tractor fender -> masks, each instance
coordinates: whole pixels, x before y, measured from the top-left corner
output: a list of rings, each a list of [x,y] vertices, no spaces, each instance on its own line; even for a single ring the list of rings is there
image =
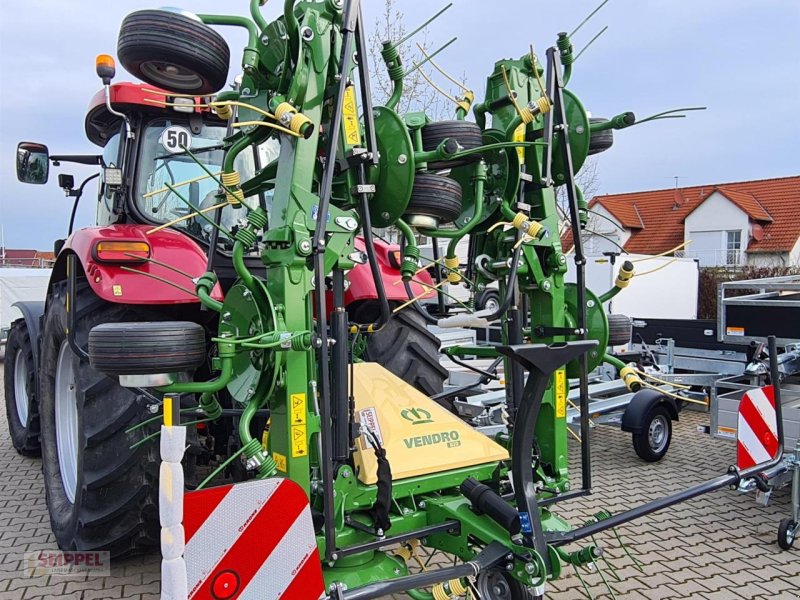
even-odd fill
[[[72,234],[66,241],[54,265],[50,285],[67,279],[67,255],[72,254],[77,256],[90,287],[96,295],[107,302],[137,305],[157,305],[195,303],[199,301],[194,294],[194,284],[192,279],[199,277],[206,271],[207,261],[206,255],[199,245],[187,236],[171,229],[165,229],[148,234],[152,227],[147,225],[127,224],[117,224],[108,226],[83,228]],[[98,260],[96,249],[97,244],[103,241],[126,241],[147,242],[150,247],[150,257],[154,262],[115,263]],[[212,291],[211,296],[219,301],[224,297],[218,283]],[[162,263],[180,271],[180,273],[156,263]]]
[[[39,370],[39,337],[41,318],[45,310],[45,301],[19,301],[12,304],[12,307],[17,309],[22,313],[22,317],[26,324],[31,342],[33,359],[37,374]]]
[[[384,288],[388,300],[403,302],[409,299],[400,273],[399,264],[392,258],[391,253],[400,251],[399,246],[376,239],[374,245]],[[369,264],[365,263],[356,265],[348,274],[349,285],[346,290],[345,297],[345,304],[349,306],[354,302],[366,300],[374,300],[378,298],[377,289],[372,276]],[[427,291],[419,283],[411,282],[410,286],[414,297],[424,294],[421,298],[426,299],[435,296],[435,291]],[[421,271],[413,278],[430,286],[434,285],[429,271]],[[363,238],[357,237],[354,241],[354,246],[357,251],[364,252],[366,247]]]
[[[642,430],[642,424],[652,408],[658,405],[663,405],[666,409],[673,422],[678,420],[678,410],[674,399],[667,396],[656,390],[650,389],[643,389],[634,394],[623,415],[621,425],[623,431],[636,433]]]

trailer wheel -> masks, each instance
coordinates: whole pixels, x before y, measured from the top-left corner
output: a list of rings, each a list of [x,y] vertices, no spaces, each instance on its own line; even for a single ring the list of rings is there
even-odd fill
[[[476,310],[491,310],[493,313],[500,309],[501,303],[500,296],[498,291],[493,289],[483,291],[485,292],[479,296],[476,302]]]
[[[656,405],[647,414],[641,425],[641,429],[632,433],[634,450],[639,457],[648,462],[656,462],[662,459],[670,445],[672,433],[671,416],[664,406]]]
[[[796,535],[797,524],[790,518],[785,518],[780,521],[777,537],[777,542],[780,548],[787,551],[792,548]]]
[[[27,326],[23,318],[13,322],[7,338],[4,365],[5,399],[8,426],[12,444],[19,454],[29,456],[37,456],[41,453],[39,414],[36,393],[35,368],[32,343]]]
[[[482,131],[477,124],[469,121],[452,120],[437,122],[433,122],[426,125],[422,128],[422,134],[423,150],[428,151],[434,151],[446,139],[454,140],[465,150],[477,148],[483,145]],[[477,153],[458,159],[429,162],[428,169],[433,171],[453,168],[474,162],[482,157]]]
[[[481,599],[486,600],[533,600],[537,598],[531,589],[511,577],[504,571],[497,569],[483,571],[477,576],[476,585]]]
[[[122,22],[118,38],[117,54],[121,63],[128,72],[148,83],[170,91],[200,95],[213,94],[224,87],[227,80],[230,57],[229,47],[221,35],[194,16],[170,10],[140,10],[127,15]]]
[[[159,539],[158,498],[158,444],[147,443],[131,450],[131,445],[157,430],[153,424],[130,432],[125,430],[151,416],[135,393],[90,366],[88,361],[76,355],[66,340],[65,285],[55,287],[44,318],[40,378],[40,409],[41,413],[43,468],[47,503],[52,529],[60,549],[108,550],[114,558],[146,551],[156,546]],[[160,317],[155,311],[132,306],[109,304],[96,297],[84,280],[79,280],[76,296],[75,330],[76,342],[85,348],[89,331],[96,325],[108,322],[154,320]]]
[[[443,385],[448,376],[448,371],[439,363],[439,339],[428,331],[424,318],[411,309],[401,311],[393,316],[383,329],[375,333],[366,335],[366,345],[363,357],[365,361],[376,362],[426,395],[433,395],[443,391]],[[351,317],[355,322],[364,323],[370,322],[371,305],[364,305]]]

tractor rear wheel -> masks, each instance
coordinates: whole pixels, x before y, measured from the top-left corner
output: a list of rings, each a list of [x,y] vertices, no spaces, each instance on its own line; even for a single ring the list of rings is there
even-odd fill
[[[13,323],[7,339],[4,364],[5,399],[7,418],[12,445],[20,454],[28,456],[38,456],[41,451],[40,447],[39,414],[36,396],[35,366],[33,356],[32,341],[25,321],[21,319]]]
[[[47,504],[53,531],[60,548],[68,550],[108,550],[114,558],[142,552],[157,545],[159,538],[158,499],[158,444],[148,443],[131,450],[131,446],[156,430],[155,424],[127,432],[130,427],[152,416],[136,394],[90,366],[87,360],[74,353],[66,338],[65,285],[57,285],[49,302],[44,321],[40,377],[40,401],[43,465]],[[96,325],[109,322],[159,320],[159,315],[141,307],[110,304],[96,297],[83,279],[78,285],[74,319],[76,343],[85,348],[89,331]]]
[[[172,10],[140,10],[127,15],[121,25],[118,40],[117,53],[121,63],[131,74],[152,85],[174,92],[202,95],[212,94],[223,88],[227,81],[230,57],[229,47],[220,34],[193,15]]]
[[[366,336],[366,345],[362,357],[365,361],[376,362],[426,395],[432,395],[442,392],[444,383],[448,376],[448,371],[439,363],[439,352],[440,342],[437,337],[428,331],[424,318],[410,308],[394,315],[380,331]],[[363,308],[352,317],[355,322],[371,322],[362,318],[369,315]]]

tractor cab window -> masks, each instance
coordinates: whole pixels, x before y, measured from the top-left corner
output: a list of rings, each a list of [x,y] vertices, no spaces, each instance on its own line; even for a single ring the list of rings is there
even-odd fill
[[[145,129],[138,159],[137,180],[134,196],[137,210],[148,220],[158,224],[173,223],[173,227],[183,230],[195,237],[206,240],[211,238],[212,225],[200,216],[188,216],[195,211],[187,203],[202,211],[224,202],[224,198],[218,198],[218,184],[207,172],[217,175],[221,171],[224,153],[221,147],[227,129],[222,125],[204,124],[198,134],[193,132],[187,122],[167,119],[159,119],[150,123]],[[235,165],[243,182],[255,174],[254,152],[245,151],[238,156]],[[221,226],[230,232],[246,214],[242,209],[227,205],[222,209]],[[232,241],[220,232],[219,241],[223,248],[232,248]],[[257,195],[244,200],[249,206],[256,207],[260,201]],[[209,210],[204,213],[213,220],[215,211]],[[186,149],[190,150],[200,164],[187,153]],[[166,188],[168,183],[175,191]]]
[[[113,196],[109,192],[105,185],[103,178],[103,171],[101,168],[99,191],[99,200],[97,208],[97,213],[96,222],[101,225],[109,224],[114,222],[116,218],[113,212]],[[121,133],[117,133],[109,138],[103,149],[102,158],[104,167],[115,167],[119,166],[119,160],[121,143],[122,137]]]

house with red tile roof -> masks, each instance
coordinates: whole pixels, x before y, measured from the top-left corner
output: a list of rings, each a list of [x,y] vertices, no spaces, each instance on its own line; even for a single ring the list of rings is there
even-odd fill
[[[19,249],[5,248],[0,245],[0,267],[50,268],[56,258],[53,252],[35,250],[31,249]]]
[[[628,253],[655,255],[686,245],[676,251],[676,255],[696,258],[702,266],[800,266],[800,176],[787,177],[598,196],[594,197],[589,204],[591,212],[584,240],[586,254],[595,255],[624,248]],[[561,241],[564,248],[572,248],[572,235],[568,232]]]

